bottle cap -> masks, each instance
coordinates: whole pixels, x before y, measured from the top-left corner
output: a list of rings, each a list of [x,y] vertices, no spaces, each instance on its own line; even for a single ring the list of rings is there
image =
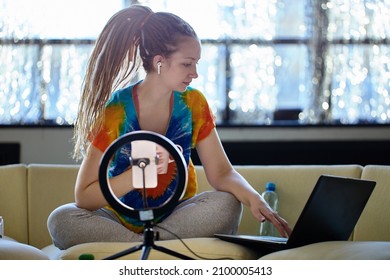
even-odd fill
[[[81,254],[78,259],[81,260],[93,260],[95,259],[93,254],[85,253],[83,254]]]
[[[266,186],[266,190],[269,191],[275,191],[276,187],[275,183],[271,182],[267,182]]]

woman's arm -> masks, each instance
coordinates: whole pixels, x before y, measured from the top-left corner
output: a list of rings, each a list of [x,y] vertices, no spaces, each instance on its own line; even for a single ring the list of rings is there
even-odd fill
[[[285,220],[279,216],[276,212],[272,210],[262,197],[232,166],[226,155],[215,128],[213,129],[209,136],[208,136],[197,144],[197,152],[204,168],[208,181],[216,190],[228,192],[232,193],[236,198],[249,208],[256,219],[260,221],[268,220],[275,225],[282,236],[287,236],[292,232]]]
[[[87,154],[81,164],[78,174],[75,187],[75,200],[78,207],[90,210],[96,210],[107,205],[108,203],[101,192],[99,180],[99,174],[100,162],[104,154],[98,149],[91,145]],[[130,169],[117,176],[110,179],[109,182],[114,193],[118,198],[129,192],[132,188],[132,173]]]

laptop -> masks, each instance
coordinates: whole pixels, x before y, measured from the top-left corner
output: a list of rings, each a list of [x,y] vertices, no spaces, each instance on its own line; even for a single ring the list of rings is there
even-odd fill
[[[321,175],[318,180],[292,231],[291,235],[287,238],[266,236],[215,234],[215,236],[223,240],[249,246],[260,250],[265,253],[294,248],[314,243],[328,241],[343,241],[348,240],[377,182],[372,181],[326,175]]]

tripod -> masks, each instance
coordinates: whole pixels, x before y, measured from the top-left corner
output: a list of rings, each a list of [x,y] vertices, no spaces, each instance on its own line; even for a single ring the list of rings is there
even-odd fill
[[[111,256],[104,258],[104,260],[113,260],[132,253],[142,250],[141,260],[147,260],[151,250],[153,249],[184,260],[192,260],[192,258],[164,247],[155,244],[155,234],[153,230],[153,226],[152,221],[155,215],[154,210],[147,208],[145,167],[151,163],[151,159],[147,158],[136,158],[129,157],[131,166],[137,166],[142,169],[142,178],[144,205],[145,208],[141,211],[139,213],[138,219],[144,222],[144,231],[143,235],[144,237],[143,243],[122,251]],[[152,137],[152,140],[159,141],[164,140],[161,136],[153,135],[143,133],[141,134],[130,134],[125,136],[112,146],[111,146],[103,157],[102,163],[99,172],[100,181],[103,194],[113,207],[121,212],[130,216],[135,217],[134,211],[123,207],[117,201],[110,190],[106,180],[106,172],[109,159],[112,155],[112,154],[122,142],[137,136],[142,137]],[[183,164],[184,160],[180,161],[177,159],[181,159],[177,150],[170,148],[172,145],[166,140],[160,143],[161,144],[166,146],[166,148],[170,149],[179,164],[179,175],[181,170],[181,177],[179,176],[179,180],[182,185],[180,186],[184,187],[183,173],[186,179],[187,174]],[[175,202],[180,198],[180,193],[175,193],[174,196],[173,203],[165,208],[161,207],[159,211],[167,211],[164,209],[173,209]],[[159,158],[156,157],[156,163]]]
[[[133,247],[122,251],[104,259],[107,260],[113,260],[132,253],[142,250],[141,260],[146,260],[148,257],[151,250],[152,249],[171,255],[184,260],[190,260],[194,259],[187,256],[164,247],[156,245],[154,242],[155,235],[152,227],[152,223],[150,221],[146,221],[145,223],[144,236],[144,240],[142,244]]]

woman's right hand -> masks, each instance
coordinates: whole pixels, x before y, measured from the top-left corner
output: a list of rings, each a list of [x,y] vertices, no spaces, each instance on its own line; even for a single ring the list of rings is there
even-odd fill
[[[101,190],[99,180],[99,175],[100,163],[104,153],[92,145],[91,145],[87,153],[82,162],[77,176],[75,188],[75,201],[78,207],[93,211],[105,206],[108,204]],[[132,170],[129,169],[121,174],[110,179],[109,183],[112,190],[117,197],[121,197],[133,189],[132,184]]]

